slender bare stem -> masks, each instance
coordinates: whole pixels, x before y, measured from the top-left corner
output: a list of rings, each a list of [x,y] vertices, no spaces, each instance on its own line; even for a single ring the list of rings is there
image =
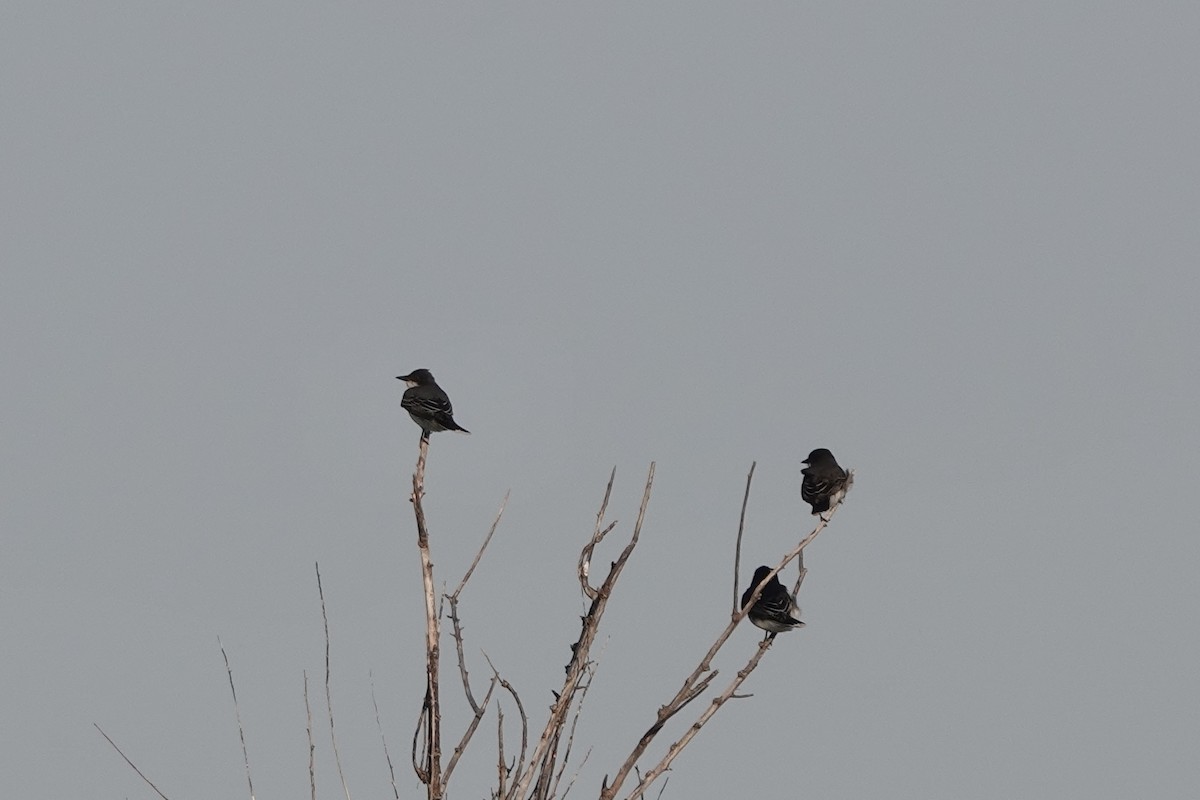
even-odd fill
[[[775,637],[773,633],[764,637],[745,666],[737,672],[733,680],[705,709],[679,740],[673,743],[660,761],[640,779],[638,786],[627,796],[627,800],[641,796],[644,792],[662,773],[668,769],[675,758],[692,740],[720,707],[732,697],[736,690],[756,667],[773,642]]]
[[[319,564],[316,564],[316,574],[321,605],[325,640],[325,690],[332,748],[338,773],[346,799],[350,800],[350,793],[345,779],[335,732],[331,690],[331,674],[330,641],[328,620],[322,583],[319,571]]]
[[[497,712],[500,718],[499,739],[499,767],[501,774],[500,786],[502,790],[497,792],[497,797],[507,798],[516,797],[516,783],[505,793],[503,789],[506,774],[515,774],[520,780],[524,769],[528,743],[528,717],[518,694],[510,682],[500,676],[498,672],[485,653],[485,658],[502,688],[509,692],[517,708],[521,723],[521,743],[519,755],[512,769],[508,769],[504,758],[502,713]]]
[[[497,700],[497,736],[498,754],[497,759],[498,777],[497,788],[492,794],[493,800],[499,800],[504,796],[508,771],[505,758],[503,728],[504,717],[501,704]]]
[[[255,796],[253,789],[249,762],[243,727],[241,720],[232,673],[228,656],[218,636],[219,647],[224,660],[231,689],[237,725],[243,753],[250,798],[250,800],[254,800]]]
[[[732,606],[735,610],[739,604],[739,581],[741,548],[747,507],[751,484],[757,462],[752,462],[747,477],[743,501],[739,518],[738,531],[736,541],[733,586],[733,602]]]
[[[488,533],[474,559],[458,585],[451,596],[458,597],[471,577],[482,556],[496,531],[500,522],[510,496],[511,490],[506,492]]]
[[[371,694],[378,730],[380,735],[386,762],[388,767],[390,779],[393,790],[396,800],[399,800],[399,794],[393,764],[382,727],[379,709],[376,697],[373,676],[371,676]]]
[[[93,723],[96,728],[101,734],[125,761],[150,788],[163,800],[169,800],[141,771],[123,752],[98,724]]]
[[[313,737],[312,714],[309,700],[307,670],[303,671],[303,690],[306,713],[306,728],[309,750],[309,765],[311,800],[316,800],[315,769],[315,745]]]
[[[483,701],[477,710],[459,742],[454,749],[451,757],[445,769],[442,780],[443,786],[447,785],[455,767],[478,727],[490,701],[497,683],[497,679],[493,678]]]
[[[466,698],[476,716],[483,716],[486,701],[482,707],[476,701],[471,690],[464,652],[464,641],[461,622],[458,612],[458,603],[459,597],[473,573],[497,528],[509,498],[507,491],[500,508],[484,541],[467,571],[453,593],[443,596],[449,602],[453,636],[456,646],[457,660]]]

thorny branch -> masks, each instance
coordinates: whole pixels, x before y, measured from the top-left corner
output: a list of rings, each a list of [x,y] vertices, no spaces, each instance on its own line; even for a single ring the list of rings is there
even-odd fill
[[[711,646],[694,671],[688,676],[675,696],[657,711],[655,720],[633,749],[609,785],[606,778],[600,794],[601,800],[612,800],[650,744],[668,721],[708,688],[718,671],[711,668],[712,660],[759,597],[765,584],[800,555],[803,551],[829,523],[841,502],[825,515],[818,517],[819,521],[815,528],[796,545],[754,590],[744,607],[739,608],[735,590],[734,609],[730,621]],[[735,692],[757,665],[774,639],[774,634],[764,637],[755,654],[725,690],[717,696],[681,739],[671,746],[665,756],[640,780],[636,789],[628,795],[628,799],[637,798],[659,776],[713,715]],[[846,487],[848,491],[854,479],[851,471]],[[803,570],[796,586],[803,580]],[[746,495],[750,491],[748,477]],[[739,551],[741,529],[739,525]]]
[[[508,794],[509,798],[524,797],[536,779],[539,790],[531,795],[539,800],[548,796],[549,784],[543,776],[552,775],[561,734],[567,719],[569,709],[576,696],[608,601],[619,577],[638,542],[652,490],[655,466],[652,461],[647,476],[642,500],[631,538],[615,561],[611,563],[607,576],[599,587],[590,587],[587,579],[592,554],[596,546],[612,528],[612,524],[602,530],[603,514],[609,500],[615,475],[614,470],[605,493],[592,539],[585,546],[581,555],[579,568],[581,585],[585,593],[592,601],[588,611],[582,620],[580,637],[572,647],[572,656],[566,668],[566,678],[551,708],[549,717],[527,766]]]

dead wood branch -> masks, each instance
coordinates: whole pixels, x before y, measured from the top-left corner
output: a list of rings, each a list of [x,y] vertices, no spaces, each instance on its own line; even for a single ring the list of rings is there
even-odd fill
[[[566,668],[566,677],[560,691],[556,693],[547,722],[540,736],[527,766],[510,791],[509,797],[526,797],[531,785],[549,788],[544,776],[552,776],[555,768],[557,746],[571,706],[578,690],[609,599],[614,587],[639,540],[652,490],[655,467],[653,461],[648,471],[642,500],[631,538],[615,561],[611,563],[607,576],[599,587],[593,588],[588,584],[587,573],[594,549],[612,527],[601,530],[603,514],[611,494],[615,471],[611,475],[592,538],[584,548],[580,560],[580,576],[583,590],[593,601],[582,620],[580,637],[572,646],[572,656]]]
[[[735,588],[734,610],[728,623],[674,697],[658,710],[655,720],[639,740],[610,783],[606,778],[600,794],[601,800],[613,800],[629,775],[654,739],[668,721],[708,688],[718,672],[710,667],[713,659],[760,596],[763,587],[773,577],[799,556],[802,552],[831,521],[840,503],[819,519],[816,527],[795,546],[760,584],[755,587],[747,603],[740,607]],[[637,798],[660,775],[718,709],[727,701],[755,667],[773,640],[774,635],[769,635],[760,642],[759,649],[731,683],[700,716],[685,736],[671,746],[663,759],[640,780],[636,789],[626,797]],[[741,536],[741,526],[739,526],[739,544]]]
[[[313,735],[311,706],[309,701],[307,671],[303,671],[303,693],[306,712],[306,731],[308,743],[309,755],[309,767],[311,800],[316,800],[315,769],[315,746]]]
[[[747,477],[742,506],[739,518],[738,530],[736,539],[733,586],[733,608],[737,609],[739,602],[739,583],[741,548],[749,496],[756,463],[752,462]]]
[[[325,644],[325,690],[332,748],[338,773],[346,800],[350,800],[350,795],[342,767],[334,726],[334,716],[332,708],[331,685],[330,639],[327,613],[322,583],[319,570],[319,564],[315,565],[324,628]]]
[[[441,800],[444,791],[442,777],[439,681],[440,641],[439,619],[434,584],[428,532],[422,503],[425,468],[430,438],[423,432],[421,437],[417,465],[413,475],[411,500],[417,527],[426,615],[426,691],[422,709],[422,723],[424,744],[419,767],[414,757],[414,767],[418,777],[426,784],[428,800]]]
[[[244,735],[244,729],[240,717],[240,713],[229,658],[218,636],[218,644],[226,667],[232,695],[235,713],[235,717],[238,727],[239,737],[242,747],[250,800],[255,800],[252,782],[247,748]]]
[[[376,698],[373,676],[371,676],[371,696],[378,730],[380,735],[385,758],[388,768],[391,784],[396,800],[399,800],[399,796],[398,787],[396,781],[394,768],[390,753],[382,727],[381,719],[378,704]],[[315,786],[314,789],[314,796],[311,800],[315,800]]]
[[[96,728],[101,734],[135,772],[162,800],[169,800],[165,794],[159,790],[123,752],[98,724],[93,723]]]

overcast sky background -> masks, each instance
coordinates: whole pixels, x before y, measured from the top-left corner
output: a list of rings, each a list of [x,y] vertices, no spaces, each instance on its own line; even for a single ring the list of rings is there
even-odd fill
[[[575,749],[594,748],[571,796],[594,797],[728,618],[733,539],[746,470],[757,459],[742,572],[779,558],[813,523],[799,497],[801,459],[825,445],[859,476],[846,505],[808,552],[803,630],[780,637],[744,690],[677,760],[665,797],[947,798],[1194,798],[1200,783],[1198,433],[1200,252],[1200,7],[1193,3],[676,3],[536,4],[12,2],[0,9],[0,314],[3,576],[0,586],[0,782],[9,798],[152,797],[92,726],[98,722],[171,800],[248,794],[219,635],[233,667],[258,798],[308,796],[303,671],[313,680],[319,798],[340,797],[323,712],[324,645],[313,564],[321,565],[332,638],[333,695],[342,759],[353,798],[392,796],[371,702],[371,676],[404,797],[419,795],[407,753],[422,694],[422,603],[408,488],[419,431],[401,410],[399,374],[430,367],[472,436],[434,436],[426,500],[439,579],[457,582],[509,488],[509,510],[463,601],[472,669],[482,682],[485,650],[542,722],[584,609],[572,571],[614,464],[616,537],[628,537],[649,461],[659,470],[644,534],[607,615],[607,646]],[[491,715],[450,789],[454,798],[484,797],[495,776]],[[461,732],[466,708],[446,660],[447,743]],[[760,637],[746,625],[716,665],[730,678]],[[650,753],[678,737],[697,706]]]

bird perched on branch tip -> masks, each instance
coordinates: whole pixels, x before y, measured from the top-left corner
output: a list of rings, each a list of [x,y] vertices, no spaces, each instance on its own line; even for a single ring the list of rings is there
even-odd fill
[[[822,515],[842,501],[847,489],[848,479],[847,471],[840,467],[832,453],[826,448],[813,449],[803,463],[810,465],[802,470],[803,477],[801,489],[802,499],[811,505],[813,515]]]
[[[436,382],[431,372],[426,369],[417,369],[408,374],[397,378],[405,382],[409,388],[404,392],[401,402],[402,407],[408,412],[413,421],[421,427],[425,436],[432,432],[452,430],[470,434],[467,430],[455,422],[451,403],[447,394]]]

